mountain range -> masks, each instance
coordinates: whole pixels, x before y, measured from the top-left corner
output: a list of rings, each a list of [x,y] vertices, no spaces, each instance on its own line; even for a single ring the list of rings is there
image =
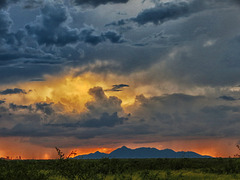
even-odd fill
[[[185,152],[183,151],[176,152],[170,149],[159,150],[155,148],[149,148],[143,147],[135,149],[130,149],[125,146],[122,147],[117,149],[108,154],[97,151],[95,153],[91,153],[89,154],[76,156],[75,159],[92,159],[111,158],[130,159],[137,158],[143,158],[141,159],[148,158],[212,158],[211,156],[207,156],[198,154],[194,152],[190,151]]]

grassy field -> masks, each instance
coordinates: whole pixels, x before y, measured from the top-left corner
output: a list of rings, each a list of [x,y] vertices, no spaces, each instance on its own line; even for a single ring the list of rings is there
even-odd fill
[[[191,179],[195,180],[202,179],[222,180],[235,179],[240,179],[240,159],[225,159],[219,158],[217,159],[110,159],[88,160],[76,160],[72,159],[60,160],[14,160],[10,161],[0,160],[0,180],[59,180],[131,180],[149,180],[166,179],[171,180]]]

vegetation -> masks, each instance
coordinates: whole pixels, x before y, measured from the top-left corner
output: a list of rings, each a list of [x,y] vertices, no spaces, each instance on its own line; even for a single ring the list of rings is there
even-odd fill
[[[142,180],[175,179],[240,179],[240,159],[234,158],[222,159],[224,158],[212,159],[108,159],[91,160],[86,160],[82,159],[78,160],[72,159],[44,160],[0,160],[0,180],[54,180],[60,179],[61,180],[131,180]]]
[[[59,148],[55,147],[56,150],[59,157],[59,159],[69,159],[72,155],[74,158],[77,154],[77,152],[75,151],[71,151],[71,152],[66,158],[65,155]]]

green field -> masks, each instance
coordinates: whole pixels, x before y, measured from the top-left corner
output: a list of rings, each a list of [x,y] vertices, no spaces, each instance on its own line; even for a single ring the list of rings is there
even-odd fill
[[[169,179],[167,180],[176,179],[214,179],[224,180],[231,179],[240,179],[240,159],[235,158],[226,159],[219,158],[215,159],[112,159],[84,160],[83,159],[77,160],[72,159],[60,160],[8,160],[10,161],[0,160],[0,180],[47,180],[45,179],[54,180],[58,180],[56,179],[65,180],[115,180],[146,180]]]

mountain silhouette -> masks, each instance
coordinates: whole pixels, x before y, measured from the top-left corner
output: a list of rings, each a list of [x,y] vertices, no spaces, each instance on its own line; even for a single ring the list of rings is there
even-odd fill
[[[131,149],[126,147],[127,146],[122,146],[122,147],[115,150],[110,153],[111,154],[102,153],[98,151],[97,152],[84,155],[80,155],[75,157],[75,159],[92,159],[111,158],[130,159],[137,158],[163,158],[213,158],[210,156],[201,155],[191,151],[183,152],[185,151],[176,152],[170,149],[159,150],[155,148],[149,148],[143,147],[135,149]]]

